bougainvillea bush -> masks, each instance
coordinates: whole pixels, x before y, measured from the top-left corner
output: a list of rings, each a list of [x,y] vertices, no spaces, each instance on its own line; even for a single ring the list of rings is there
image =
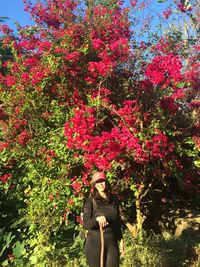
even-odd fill
[[[176,194],[177,189],[192,195],[199,193],[198,182],[199,152],[198,121],[199,100],[197,92],[199,83],[197,58],[199,54],[199,47],[195,39],[195,27],[190,38],[183,37],[181,30],[173,31],[168,30],[164,35],[154,35],[147,41],[138,41],[133,26],[134,17],[144,6],[136,1],[131,1],[128,7],[121,2],[113,1],[77,1],[67,0],[29,1],[25,0],[25,10],[31,14],[36,26],[19,28],[17,35],[6,25],[0,25],[3,33],[1,51],[9,51],[9,57],[1,56],[0,91],[0,121],[1,133],[0,140],[1,166],[0,173],[1,207],[1,240],[2,248],[0,256],[4,259],[4,267],[11,263],[17,266],[52,266],[52,262],[65,266],[67,257],[67,248],[72,240],[76,225],[81,222],[80,211],[84,199],[89,193],[92,173],[97,170],[106,172],[113,189],[123,204],[123,210],[129,209],[135,216],[136,222],[132,229],[134,236],[141,230],[146,215],[142,209],[143,198],[150,198],[150,192],[159,186],[164,190],[160,200],[166,204],[168,194]],[[176,11],[182,15],[193,17],[191,26],[198,23],[192,8],[177,2]],[[164,13],[163,20],[167,20],[173,11],[169,8]]]

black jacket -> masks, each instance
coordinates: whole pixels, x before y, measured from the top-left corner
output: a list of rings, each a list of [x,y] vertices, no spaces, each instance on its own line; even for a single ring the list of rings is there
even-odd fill
[[[119,214],[119,206],[116,198],[113,198],[113,202],[109,203],[108,202],[97,204],[94,199],[90,196],[86,201],[83,208],[83,227],[90,231],[95,232],[99,232],[99,225],[96,219],[99,216],[105,216],[106,219],[108,223],[108,226],[104,227],[105,232],[113,232],[115,237],[118,241],[122,239],[122,234],[120,221]]]

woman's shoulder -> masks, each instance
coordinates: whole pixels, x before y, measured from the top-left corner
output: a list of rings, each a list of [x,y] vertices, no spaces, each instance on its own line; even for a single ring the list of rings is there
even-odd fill
[[[85,204],[89,204],[87,205],[92,204],[94,203],[94,199],[92,195],[90,195],[86,198],[85,203]]]
[[[92,201],[92,196],[90,195],[86,197],[84,202],[87,203]]]

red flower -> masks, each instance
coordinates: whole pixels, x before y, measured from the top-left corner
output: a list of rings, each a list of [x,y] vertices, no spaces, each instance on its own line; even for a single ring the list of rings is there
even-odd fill
[[[78,181],[74,181],[71,185],[75,192],[75,194],[79,193],[81,188],[81,183]]]
[[[33,75],[32,79],[31,84],[34,85],[38,84],[45,76],[45,75],[44,71],[41,71],[33,69],[32,72],[33,70]]]
[[[27,67],[32,67],[37,65],[38,59],[35,57],[31,57],[33,58],[29,58],[24,61],[24,66]]]
[[[5,78],[0,72],[0,83],[3,83],[5,79]]]
[[[185,12],[186,11],[185,7],[183,3],[178,3],[178,7],[181,12]]]
[[[185,95],[184,88],[179,88],[181,89],[176,90],[173,95],[172,97],[174,100],[183,98]]]
[[[53,150],[46,150],[46,154],[52,158],[53,158],[57,156],[56,152]]]
[[[13,86],[16,82],[16,80],[14,76],[8,75],[6,77],[6,85],[9,86]]]
[[[103,41],[103,40],[96,38],[98,39],[94,39],[92,40],[93,42],[93,46],[95,50],[96,48],[96,50],[100,48],[103,48],[103,44],[104,46],[105,44]]]
[[[23,82],[28,82],[29,78],[29,74],[30,73],[24,72],[21,76]]]
[[[12,176],[11,174],[5,174],[0,177],[0,181],[3,183],[7,183],[10,178],[11,180]]]
[[[74,200],[73,199],[69,199],[68,203],[67,204],[67,205],[72,206],[74,206]]]
[[[136,7],[137,5],[138,0],[130,0],[130,4],[132,7]]]
[[[8,143],[0,142],[0,151],[2,151],[10,145]]]
[[[10,29],[8,25],[4,24],[0,24],[0,30],[3,34],[8,35],[14,31],[11,29],[11,27]]]
[[[49,197],[50,202],[52,202],[54,199],[53,195],[50,194]]]
[[[76,215],[76,221],[81,224],[83,224],[83,219],[80,217],[82,216]]]
[[[150,79],[151,83],[158,84],[164,81],[167,77],[171,79],[175,82],[178,82],[182,76],[181,74],[181,70],[182,66],[180,59],[176,56],[172,54],[168,54],[167,56],[156,56],[148,66],[147,66],[145,75]]]
[[[73,51],[75,52],[70,53],[67,55],[65,57],[66,60],[76,61],[79,60],[81,53],[77,51]]]
[[[172,14],[172,10],[169,8],[168,8],[163,11],[163,12],[165,19],[168,19],[171,14]]]
[[[162,109],[166,110],[171,114],[175,114],[177,112],[178,108],[178,107],[175,103],[173,98],[171,97],[165,97],[160,101],[160,105]]]
[[[108,75],[112,69],[115,64],[115,63],[111,62],[113,61],[107,60],[103,60],[99,62],[89,62],[89,66],[88,69],[94,77],[99,76],[99,75],[103,77],[108,76]]]
[[[18,137],[17,141],[20,145],[25,146],[28,141],[30,140],[31,136],[31,134],[25,130],[23,130]]]
[[[49,41],[44,41],[46,42],[40,42],[39,45],[38,49],[42,51],[47,51],[51,49],[52,45],[53,44]]]

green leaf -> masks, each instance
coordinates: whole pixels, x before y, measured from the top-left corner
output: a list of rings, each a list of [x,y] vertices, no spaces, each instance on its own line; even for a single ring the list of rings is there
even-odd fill
[[[10,247],[9,246],[11,242],[15,237],[16,236],[11,234],[13,233],[9,232],[8,234],[5,234],[3,239],[5,242],[4,241],[5,245],[4,244],[0,251],[0,257],[1,257],[6,249]]]
[[[18,241],[17,241],[14,248],[13,249],[13,253],[16,258],[18,258],[22,256],[24,251],[24,243],[23,242],[21,243]]]
[[[31,224],[29,228],[29,233],[35,232],[34,231],[37,227],[37,225],[35,224]]]
[[[11,238],[12,232],[10,232],[5,236],[4,240],[8,243],[12,240],[12,236]]]
[[[3,267],[5,266],[9,266],[8,260],[5,260],[2,264]]]
[[[194,165],[199,168],[200,168],[200,160],[196,160],[195,162],[194,160]]]
[[[36,256],[32,256],[30,257],[30,261],[32,264],[36,264],[38,260]]]
[[[14,228],[19,225],[24,221],[25,221],[25,218],[21,218],[16,221],[13,222],[15,223],[12,223],[10,227],[13,228]]]

